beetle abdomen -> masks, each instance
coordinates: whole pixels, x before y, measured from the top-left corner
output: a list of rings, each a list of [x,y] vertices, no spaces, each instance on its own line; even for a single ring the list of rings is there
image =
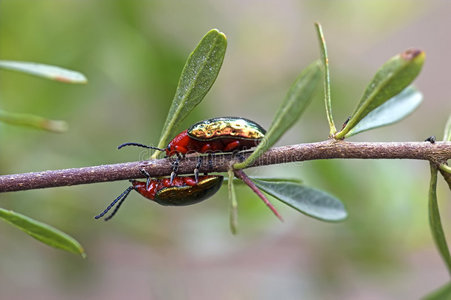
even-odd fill
[[[209,176],[201,176],[198,183],[194,185],[174,186],[167,187],[163,188],[156,192],[155,196],[154,201],[162,205],[171,206],[182,206],[195,204],[204,200],[212,196],[218,191],[222,184],[223,180],[223,176],[217,175],[211,175]]]

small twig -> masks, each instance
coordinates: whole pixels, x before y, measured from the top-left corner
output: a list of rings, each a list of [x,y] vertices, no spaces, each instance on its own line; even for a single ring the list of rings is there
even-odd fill
[[[438,165],[444,163],[451,158],[451,142],[437,142],[433,144],[426,142],[367,143],[353,143],[342,141],[328,140],[323,142],[286,146],[270,149],[254,162],[251,167],[311,160],[340,158],[345,159],[405,159],[428,160]],[[171,159],[158,159],[160,160],[141,161],[109,165],[94,166],[88,167],[8,175],[0,176],[0,192],[5,192],[74,185],[113,181],[140,178],[144,178],[142,169],[146,170],[152,177],[169,176],[172,170]],[[209,166],[206,159],[199,168],[199,172],[227,172],[230,162],[233,158],[231,154],[212,155],[213,166]],[[196,156],[189,156],[180,162],[178,174],[192,174],[198,161]],[[244,159],[249,155],[250,151],[243,154]]]
[[[240,179],[251,188],[253,192],[257,194],[268,207],[279,219],[279,220],[283,222],[283,218],[282,217],[277,210],[273,205],[260,190],[250,179],[242,170],[235,170],[234,173],[236,177]]]

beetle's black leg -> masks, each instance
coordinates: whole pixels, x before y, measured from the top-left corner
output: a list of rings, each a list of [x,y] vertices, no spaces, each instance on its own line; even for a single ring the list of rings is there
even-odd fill
[[[203,157],[199,155],[198,158],[196,166],[194,170],[195,182],[198,183],[199,173],[199,169],[202,163],[203,159]]]
[[[175,161],[172,164],[172,170],[170,178],[170,183],[172,186],[173,181],[176,176],[179,166],[179,163],[180,159],[178,156]]]
[[[211,172],[213,168],[213,155],[212,153],[208,153],[207,157],[208,161],[208,171]],[[208,175],[208,172],[204,172],[204,175]]]
[[[243,152],[238,152],[237,151],[236,156],[240,162],[243,162],[245,160],[245,156],[244,156]]]
[[[150,185],[151,176],[150,175],[146,170],[142,169],[140,169],[141,173],[146,177],[146,190],[148,190]]]

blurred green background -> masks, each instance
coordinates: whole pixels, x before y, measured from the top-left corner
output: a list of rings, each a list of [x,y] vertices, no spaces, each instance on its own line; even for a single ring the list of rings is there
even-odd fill
[[[427,60],[416,84],[424,94],[425,101],[416,112],[402,123],[358,135],[351,141],[421,141],[431,135],[442,136],[443,128],[451,109],[449,98],[451,60],[447,59],[451,45],[451,1],[212,1],[207,0],[177,1],[45,1],[1,0],[0,5],[0,59],[30,61],[51,64],[80,71],[89,78],[88,86],[68,85],[13,72],[0,71],[0,107],[8,111],[30,113],[68,121],[71,129],[63,135],[0,124],[0,174],[8,174],[133,161],[147,156],[138,149],[115,150],[124,141],[156,144],[186,58],[205,33],[212,28],[217,28],[228,36],[228,49],[222,70],[214,86],[203,102],[179,128],[185,128],[196,121],[217,116],[242,116],[256,121],[267,128],[277,107],[293,80],[307,64],[320,56],[313,22],[321,21],[327,39],[331,69],[334,116],[338,125],[347,118],[373,74],[388,58],[410,47],[426,50]],[[340,224],[328,224],[307,217],[280,203],[275,203],[286,220],[281,224],[247,188],[239,188],[239,235],[233,237],[228,228],[228,201],[225,189],[206,202],[190,207],[172,208],[157,206],[134,193],[111,222],[96,221],[92,218],[128,186],[128,181],[0,194],[0,205],[48,223],[72,235],[82,243],[88,255],[86,259],[45,246],[5,223],[0,223],[0,299],[123,299],[133,295],[133,299],[362,299],[416,299],[445,283],[449,278],[429,234],[427,214],[428,163],[419,161],[394,161],[330,160],[267,167],[249,170],[254,175],[300,177],[308,184],[326,190],[344,200],[349,212],[349,219]],[[327,139],[328,129],[322,101],[311,104],[301,120],[284,137],[278,145],[318,141]],[[451,232],[449,192],[441,181],[438,192],[445,230]]]

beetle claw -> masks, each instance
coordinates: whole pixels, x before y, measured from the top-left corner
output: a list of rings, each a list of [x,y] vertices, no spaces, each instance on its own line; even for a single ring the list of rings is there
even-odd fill
[[[140,172],[145,176],[147,180],[146,181],[146,190],[148,190],[150,185],[151,176],[150,175],[146,170],[142,169],[140,169]]]
[[[170,181],[170,185],[172,185],[174,178],[175,180],[176,174],[173,170],[173,172],[171,172]]]
[[[195,181],[196,185],[199,181],[199,171],[196,167],[196,169],[194,169],[194,173]]]
[[[203,160],[202,156],[199,156],[197,162],[196,166],[194,170],[195,180],[196,184],[198,183],[199,173],[199,169],[201,165]]]
[[[177,158],[172,164],[172,170],[170,180],[170,184],[172,184],[178,170],[179,164],[179,158]]]
[[[211,171],[212,171],[213,167],[213,159],[212,159],[213,157],[211,153],[208,153],[208,170]],[[207,173],[204,174],[207,175]]]

